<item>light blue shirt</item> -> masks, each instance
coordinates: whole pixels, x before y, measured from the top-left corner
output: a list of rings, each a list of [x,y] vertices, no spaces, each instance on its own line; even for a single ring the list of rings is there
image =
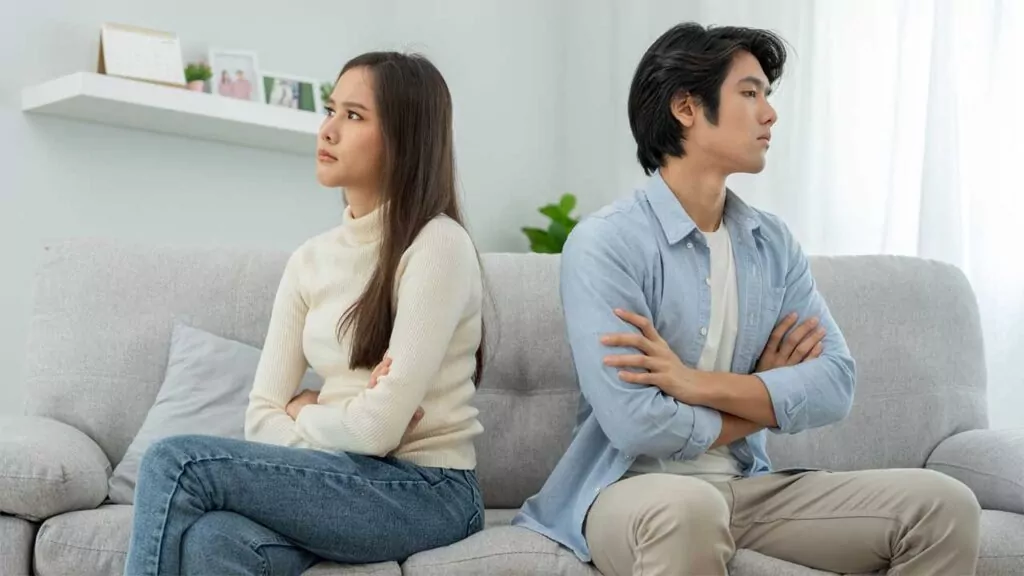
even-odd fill
[[[603,365],[605,355],[635,353],[633,349],[605,347],[598,339],[604,334],[639,331],[613,314],[618,307],[653,319],[656,329],[686,365],[694,368],[704,347],[711,307],[709,250],[700,231],[656,171],[644,188],[584,219],[574,229],[562,251],[560,287],[568,338],[581,392],[572,442],[539,493],[526,501],[512,524],[532,529],[568,547],[583,561],[591,560],[582,529],[586,514],[601,490],[621,478],[638,455],[675,460],[692,460],[706,452],[721,433],[721,414],[714,409],[681,403],[652,386],[628,384],[617,377],[617,369]],[[837,422],[849,413],[854,392],[855,364],[847,345],[816,287],[804,252],[779,217],[753,209],[728,190],[724,213],[733,243],[739,299],[739,324],[731,372],[751,375],[773,328],[786,314],[796,311],[800,321],[816,316],[826,330],[821,357],[795,365],[757,374],[768,390],[779,427],[772,432],[791,434]],[[728,446],[747,477],[768,473],[772,469],[766,449],[765,429]]]

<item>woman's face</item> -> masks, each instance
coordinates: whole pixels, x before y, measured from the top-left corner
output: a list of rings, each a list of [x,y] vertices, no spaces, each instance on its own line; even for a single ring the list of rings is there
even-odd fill
[[[376,110],[372,71],[364,67],[349,69],[339,78],[329,99],[325,104],[326,116],[320,129],[317,162],[317,179],[325,187],[361,188],[375,190],[379,183],[383,151],[383,142],[378,114]]]

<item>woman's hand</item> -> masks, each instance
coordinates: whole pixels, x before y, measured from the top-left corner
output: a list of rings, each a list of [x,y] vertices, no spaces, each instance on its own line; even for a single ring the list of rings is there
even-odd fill
[[[368,388],[372,389],[377,386],[379,378],[388,374],[392,361],[390,357],[386,357],[376,366],[372,372]],[[423,407],[418,407],[411,419],[401,440],[401,444],[404,444],[415,428],[422,419],[424,415]]]
[[[286,413],[294,420],[296,419],[301,409],[307,405],[318,403],[319,391],[315,390],[304,390],[293,398],[286,407]]]

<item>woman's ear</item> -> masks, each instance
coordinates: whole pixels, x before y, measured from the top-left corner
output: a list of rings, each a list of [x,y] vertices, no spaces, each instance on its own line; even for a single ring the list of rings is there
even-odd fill
[[[684,128],[689,128],[693,126],[700,107],[695,97],[689,93],[682,93],[675,96],[671,102],[671,113]]]

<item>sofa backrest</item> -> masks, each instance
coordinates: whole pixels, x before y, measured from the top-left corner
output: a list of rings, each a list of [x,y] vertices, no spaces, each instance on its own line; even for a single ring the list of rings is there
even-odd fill
[[[153,402],[163,378],[172,324],[176,319],[224,337],[261,347],[286,253],[238,250],[143,246],[81,239],[50,246],[37,276],[27,358],[27,411],[69,423],[93,437],[115,464],[119,462]],[[948,265],[904,256],[812,257],[812,272],[858,363],[858,384],[853,411],[841,424],[793,436],[769,435],[769,450],[776,466],[815,466],[841,470],[892,467],[920,467],[939,441],[959,431],[987,427],[984,359],[977,308],[971,288],[962,273]],[[485,432],[477,441],[480,478],[488,507],[514,508],[539,489],[570,441],[577,407],[578,388],[564,329],[558,293],[558,256],[530,254],[487,254],[483,256],[485,275],[486,368],[475,400]]]
[[[115,466],[121,459],[154,402],[166,370],[172,326],[176,320],[223,337],[262,347],[276,290],[288,254],[257,251],[147,246],[92,239],[70,241],[48,246],[36,277],[26,359],[26,411],[70,424],[93,438]]]

